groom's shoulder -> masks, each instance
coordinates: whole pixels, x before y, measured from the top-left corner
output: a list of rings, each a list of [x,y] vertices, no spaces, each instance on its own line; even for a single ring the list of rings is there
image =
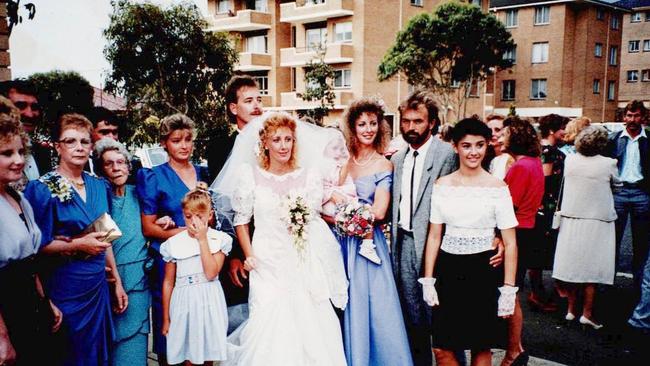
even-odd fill
[[[436,155],[441,158],[446,158],[455,155],[455,152],[451,144],[442,140],[437,136],[433,136],[431,151],[435,152]]]

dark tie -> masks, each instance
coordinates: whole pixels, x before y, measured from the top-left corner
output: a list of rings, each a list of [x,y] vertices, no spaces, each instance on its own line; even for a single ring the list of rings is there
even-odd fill
[[[413,218],[414,204],[414,182],[415,178],[414,176],[416,164],[416,159],[418,155],[418,151],[414,150],[413,153],[413,164],[411,173],[410,186],[410,213],[409,230],[413,231],[412,230],[413,226],[412,222]]]

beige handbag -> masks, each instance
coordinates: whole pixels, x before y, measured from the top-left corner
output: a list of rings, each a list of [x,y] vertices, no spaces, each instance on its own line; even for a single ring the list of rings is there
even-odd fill
[[[123,235],[121,231],[115,222],[112,218],[108,213],[104,213],[84,230],[83,233],[86,234],[94,232],[106,232],[106,236],[97,239],[104,242],[112,242],[119,238]]]

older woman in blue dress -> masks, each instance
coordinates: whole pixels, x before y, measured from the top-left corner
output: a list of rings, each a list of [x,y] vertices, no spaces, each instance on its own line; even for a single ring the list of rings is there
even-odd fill
[[[185,219],[182,211],[181,202],[186,193],[195,188],[198,181],[209,181],[209,176],[207,168],[192,164],[191,159],[193,151],[195,134],[194,121],[182,114],[173,114],[162,119],[160,129],[160,144],[167,151],[169,158],[168,162],[150,169],[142,169],[138,171],[136,189],[141,209],[142,230],[145,236],[150,240],[154,255],[154,265],[153,272],[155,277],[152,287],[152,312],[154,332],[154,351],[158,356],[159,365],[166,365],[166,341],[161,332],[162,318],[162,295],[161,291],[164,274],[164,267],[165,263],[159,253],[160,245],[164,241],[185,229]],[[167,215],[171,219],[164,219]]]
[[[110,214],[122,232],[122,237],[114,241],[112,247],[119,275],[122,280],[122,285],[128,296],[128,309],[122,313],[113,316],[116,335],[111,361],[112,365],[139,365],[143,366],[147,364],[147,350],[148,334],[150,330],[149,321],[149,310],[151,303],[151,298],[145,268],[148,257],[147,241],[142,232],[140,213],[140,207],[134,185],[126,184],[130,174],[131,156],[122,144],[110,138],[104,138],[96,142],[94,149],[97,160],[96,171],[110,181],[112,190]]]
[[[30,365],[37,364],[46,364],[46,360],[53,361],[48,351],[50,330],[57,330],[61,322],[61,313],[44,295],[39,278],[34,276],[37,270],[33,259],[40,245],[41,232],[36,224],[32,207],[23,197],[21,193],[11,188],[10,184],[20,180],[25,162],[27,137],[17,116],[2,112],[0,116],[0,230],[1,234],[0,239],[0,364]],[[48,324],[43,324],[34,309],[38,310],[48,315],[45,320]],[[8,100],[0,96],[3,108],[7,106]],[[35,348],[40,352],[29,352]]]
[[[114,336],[111,312],[111,306],[105,268],[110,267],[113,276],[116,299],[115,304],[118,313],[126,310],[127,300],[115,263],[110,243],[100,240],[108,234],[104,232],[85,233],[86,228],[109,211],[110,191],[106,182],[83,171],[92,147],[90,136],[93,125],[84,117],[77,114],[62,115],[54,128],[52,137],[60,160],[57,169],[27,184],[25,195],[37,214],[36,221],[42,233],[40,253],[53,258],[53,265],[45,280],[45,286],[52,300],[63,312],[68,344],[65,365],[107,365],[110,357],[110,347]],[[65,237],[69,240],[54,240]]]

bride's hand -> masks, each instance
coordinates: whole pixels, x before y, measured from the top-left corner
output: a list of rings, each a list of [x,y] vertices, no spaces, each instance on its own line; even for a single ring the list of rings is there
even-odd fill
[[[251,256],[248,256],[244,262],[244,269],[250,272],[256,268],[256,261],[255,257]]]

